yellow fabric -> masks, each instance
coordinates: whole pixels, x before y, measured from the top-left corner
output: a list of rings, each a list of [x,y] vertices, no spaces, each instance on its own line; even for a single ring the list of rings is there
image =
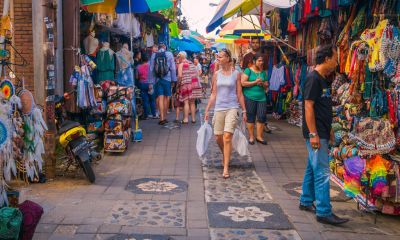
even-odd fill
[[[368,68],[369,66],[370,71],[378,71],[383,69],[386,60],[382,51],[380,51],[380,50],[382,46],[382,39],[383,33],[388,24],[388,20],[386,19],[381,21],[380,21],[376,28],[374,29],[367,29],[362,33],[361,38],[362,40],[366,41],[372,51],[369,55]],[[374,34],[374,38],[369,38],[370,34]]]
[[[11,18],[8,16],[5,16],[1,17],[1,23],[0,36],[12,35],[12,29]]]
[[[214,41],[216,42],[225,43],[231,44],[235,42],[233,41],[236,39],[228,39],[222,38],[218,38]]]
[[[118,0],[106,0],[102,3],[94,4],[87,6],[88,12],[95,13],[103,13],[114,14],[115,12],[115,8],[117,4]]]

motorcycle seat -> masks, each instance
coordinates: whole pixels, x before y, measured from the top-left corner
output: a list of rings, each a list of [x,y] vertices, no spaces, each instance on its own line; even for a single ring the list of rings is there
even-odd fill
[[[77,122],[66,120],[66,121],[62,123],[59,130],[59,134],[62,134],[73,128],[80,126],[81,124]]]

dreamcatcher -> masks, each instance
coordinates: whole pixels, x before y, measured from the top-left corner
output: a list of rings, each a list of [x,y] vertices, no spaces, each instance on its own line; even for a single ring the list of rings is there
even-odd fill
[[[14,107],[18,107],[19,102],[19,98],[14,95],[14,87],[10,80],[5,79],[0,82],[0,206],[8,205],[7,195],[6,191],[7,187],[6,181],[10,181],[12,176],[12,175],[16,176],[16,167],[14,157],[13,144],[14,128],[13,130],[12,114]]]
[[[24,134],[22,139],[17,141],[23,145],[23,156],[20,161],[17,162],[18,171],[24,175],[24,176],[32,181],[39,177],[39,173],[42,171],[43,161],[42,155],[45,153],[43,141],[43,136],[47,128],[46,124],[42,116],[42,111],[36,105],[32,93],[28,90],[23,88],[18,94],[21,102],[22,125],[22,129],[18,129]]]

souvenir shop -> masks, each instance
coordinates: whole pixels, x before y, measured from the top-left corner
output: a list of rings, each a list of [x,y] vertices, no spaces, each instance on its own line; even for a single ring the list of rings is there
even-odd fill
[[[81,45],[79,49],[74,49],[79,57],[79,66],[76,66],[69,80],[75,91],[75,101],[78,111],[74,114],[70,114],[85,126],[89,137],[99,145],[103,145],[105,152],[124,152],[128,147],[130,141],[141,141],[141,134],[134,134],[138,128],[138,119],[144,111],[141,103],[140,94],[136,88],[134,76],[135,68],[139,63],[140,54],[146,54],[151,55],[153,46],[159,42],[168,43],[169,35],[168,24],[169,20],[159,13],[132,14],[128,13],[115,14],[114,8],[111,14],[100,8],[92,8],[90,6],[81,8],[80,19],[80,33]]]
[[[270,64],[271,81],[281,82],[278,93],[271,92],[276,104],[280,95],[283,103],[278,105],[278,114],[282,104],[285,115],[291,123],[301,126],[301,88],[307,75],[315,64],[315,55],[317,46],[326,43],[336,44],[339,58],[339,65],[336,75],[332,77],[332,86],[331,90],[334,106],[334,122],[332,126],[335,134],[335,144],[331,150],[331,171],[332,180],[344,189],[345,193],[356,200],[360,207],[370,211],[378,211],[386,214],[400,215],[400,130],[399,126],[400,116],[400,35],[399,31],[400,1],[388,0],[334,0],[326,1],[302,0],[290,9],[273,11],[269,15],[271,33],[276,36],[287,37],[289,43],[297,48],[297,52],[286,51],[290,62],[284,66],[285,70],[280,70],[278,65]],[[283,92],[288,93],[284,98]]]

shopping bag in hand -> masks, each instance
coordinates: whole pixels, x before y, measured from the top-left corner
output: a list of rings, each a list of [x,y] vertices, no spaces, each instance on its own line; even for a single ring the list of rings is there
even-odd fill
[[[197,132],[198,136],[197,137],[197,141],[196,146],[197,152],[200,157],[204,155],[206,153],[208,146],[210,140],[212,136],[212,129],[211,125],[207,122],[204,122],[200,128]]]
[[[249,155],[248,142],[246,137],[244,134],[244,128],[243,123],[240,128],[238,127],[235,129],[232,140],[232,145],[234,149],[238,152],[240,156],[247,156]]]

